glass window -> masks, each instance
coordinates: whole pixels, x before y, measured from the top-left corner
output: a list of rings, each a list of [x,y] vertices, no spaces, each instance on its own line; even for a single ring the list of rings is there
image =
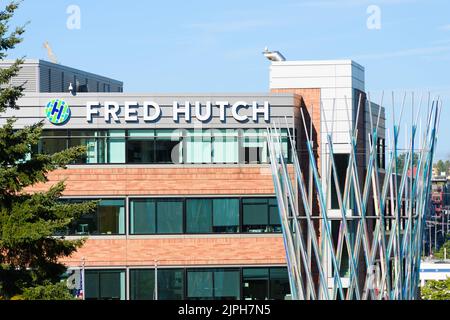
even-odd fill
[[[227,233],[239,232],[239,199],[227,198],[222,199],[213,199],[213,231],[220,233],[220,232]]]
[[[269,268],[243,268],[243,290],[244,300],[267,300],[269,297]]]
[[[128,163],[155,163],[155,156],[154,149],[155,151],[154,138],[154,130],[128,130],[127,151],[127,159]]]
[[[88,130],[90,131],[80,130],[71,130],[71,136],[69,142],[69,147],[82,146],[86,146],[86,154],[81,157],[76,163],[107,163],[106,145],[107,146],[106,140],[107,142],[107,131],[96,131]]]
[[[214,299],[221,300],[236,300],[240,299],[240,273],[238,269],[218,269],[214,271]]]
[[[183,233],[183,201],[179,200],[158,200],[157,205],[157,219],[156,223],[157,227],[157,233],[169,234],[174,233]]]
[[[155,285],[158,289],[158,300],[181,300],[184,296],[183,292],[184,290],[184,274],[183,269],[158,269],[156,273],[154,269],[130,269],[130,300],[154,300],[156,296],[155,293]],[[157,281],[154,280],[157,275]]]
[[[200,300],[203,299],[213,299],[213,272],[209,270],[187,270],[187,298],[190,299]]]
[[[85,270],[85,300],[125,300],[125,270]]]
[[[136,199],[130,201],[130,230],[131,234],[151,234],[156,233],[156,226],[155,222],[156,216],[156,203],[154,200],[144,199]]]
[[[136,269],[134,270],[130,270],[130,300],[155,300],[155,269]]]
[[[240,274],[239,269],[188,269],[187,274],[187,298],[195,300],[217,299],[224,300],[235,300],[240,299]]]
[[[242,200],[243,220],[243,232],[255,232],[259,233],[264,232],[281,232],[281,227],[276,198],[247,198]]]
[[[244,232],[258,232],[256,233],[264,232],[268,232],[269,217],[268,212],[268,200],[264,198],[253,198],[249,199],[243,199],[243,226]]]
[[[180,300],[184,299],[184,269],[158,269],[158,299],[165,300]]]
[[[70,229],[69,233],[72,235],[102,235],[125,234],[125,200],[105,199],[100,201],[97,207],[96,213],[81,216],[80,218],[76,220]]]
[[[126,149],[125,130],[109,130],[109,136],[107,149],[108,157],[108,163],[125,163],[126,159],[125,160],[126,154]]]
[[[186,163],[212,163],[212,139],[211,132],[207,131],[195,130],[188,130],[186,140]]]
[[[181,157],[182,153],[181,133],[177,130],[156,130],[156,135],[154,147],[155,147],[155,154],[154,163],[179,163],[183,161]]]
[[[186,233],[209,233],[213,232],[222,233],[226,233],[239,232],[239,199],[229,198],[225,198],[221,199],[186,199]]]
[[[282,232],[281,226],[281,222],[278,208],[277,199],[275,198],[271,198],[273,199],[269,199],[269,204],[268,202],[269,208],[269,219],[270,231],[273,232]]]
[[[212,147],[212,162],[217,163],[239,163],[239,153],[238,134],[238,130],[219,130],[211,130],[213,134]]]
[[[153,234],[157,233],[164,234],[170,234],[183,233],[183,201],[179,199],[134,199],[130,201],[130,234]]]
[[[349,154],[334,154],[334,161],[336,166],[336,170],[338,181],[339,187],[341,192],[341,196],[343,196],[344,192],[347,169],[349,161]],[[339,209],[339,205],[337,192],[336,185],[334,179],[334,175],[333,171],[330,172],[331,176],[330,184],[331,186],[331,209]]]
[[[212,232],[212,214],[211,216],[212,208],[212,199],[186,199],[186,233],[208,233]]]
[[[38,146],[38,152],[42,154],[48,154],[50,155],[64,150],[68,148],[68,130],[44,130]]]
[[[281,300],[285,300],[286,296],[290,294],[290,289],[288,273],[287,268],[283,268],[270,268],[270,299]]]
[[[268,153],[266,136],[265,129],[248,129],[244,130],[243,137],[243,145],[244,163],[268,163]]]

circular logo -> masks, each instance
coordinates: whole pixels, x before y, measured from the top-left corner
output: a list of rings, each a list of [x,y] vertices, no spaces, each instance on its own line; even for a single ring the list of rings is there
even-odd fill
[[[71,113],[70,107],[69,106],[64,100],[60,99],[54,99],[49,101],[45,109],[45,113],[48,120],[52,123],[56,125],[60,125],[65,123],[69,120]]]

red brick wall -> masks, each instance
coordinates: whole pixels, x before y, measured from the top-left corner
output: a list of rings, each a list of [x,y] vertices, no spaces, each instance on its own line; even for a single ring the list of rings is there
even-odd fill
[[[239,167],[197,167],[175,168],[168,166],[164,168],[135,168],[131,167],[115,168],[93,168],[88,166],[72,168],[65,170],[57,170],[49,174],[49,182],[45,184],[38,184],[28,191],[40,191],[45,190],[51,185],[66,178],[66,189],[64,195],[71,196],[89,196],[93,195],[114,196],[139,195],[192,195],[209,194],[213,195],[238,194],[246,195],[259,194],[274,194],[272,176],[269,166],[246,166]],[[292,173],[292,165],[290,168]]]
[[[274,193],[272,178],[269,166],[252,166],[246,165],[229,167],[157,167],[126,167],[118,168],[79,166],[81,167],[71,167],[66,170],[57,170],[49,174],[49,182],[32,187],[29,191],[41,191],[60,180],[66,179],[66,186],[65,196],[117,196],[138,195],[158,196],[171,195],[270,195]],[[233,236],[194,237],[181,235],[177,237],[164,238],[126,239],[90,238],[71,258],[61,260],[68,265],[79,266],[84,256],[87,266],[115,266],[136,265],[151,266],[156,258],[160,265],[201,265],[230,264],[239,265],[262,264],[285,264],[285,254],[281,235],[253,236]],[[294,169],[290,166],[291,174]]]
[[[282,235],[262,237],[258,236],[248,237],[233,237],[185,238],[181,236],[177,238],[153,239],[130,239],[126,240],[118,239],[89,239],[82,248],[70,257],[62,260],[69,266],[79,266],[84,256],[86,266],[153,266],[154,260],[158,260],[158,264],[164,266],[203,265],[232,265],[285,264],[285,256]]]

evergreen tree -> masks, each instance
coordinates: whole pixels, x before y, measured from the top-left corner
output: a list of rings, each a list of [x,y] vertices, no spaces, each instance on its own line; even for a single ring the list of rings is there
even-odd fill
[[[17,294],[22,294],[27,288],[40,287],[50,288],[59,281],[59,277],[65,269],[64,265],[58,262],[60,258],[69,256],[83,244],[83,240],[73,241],[54,236],[57,232],[66,228],[80,215],[93,212],[96,206],[96,202],[74,203],[63,202],[59,200],[64,190],[64,183],[60,182],[50,187],[48,191],[35,193],[27,192],[28,188],[38,183],[45,183],[49,172],[59,168],[63,168],[85,153],[84,147],[76,147],[51,155],[39,154],[32,152],[37,145],[42,132],[43,122],[19,129],[15,128],[15,118],[10,118],[0,129],[0,297],[9,298]],[[0,114],[9,109],[19,109],[15,102],[23,95],[24,85],[12,86],[10,81],[19,71],[24,59],[18,59],[8,68],[0,69]],[[0,60],[5,59],[7,51],[12,49],[23,40],[24,26],[9,32],[9,23],[20,3],[12,1],[0,14]]]

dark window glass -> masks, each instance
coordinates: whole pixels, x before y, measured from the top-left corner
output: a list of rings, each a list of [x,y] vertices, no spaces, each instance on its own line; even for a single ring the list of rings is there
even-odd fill
[[[243,268],[243,290],[244,300],[267,300],[269,297],[269,268]]]
[[[267,232],[277,232],[281,231],[280,223],[277,212],[278,208],[277,207],[276,199],[270,198],[250,198],[246,199],[243,199],[243,205],[242,203],[243,211],[243,232],[254,232],[258,233]]]
[[[85,270],[85,296],[86,300],[125,300],[125,271],[121,270]]]
[[[240,298],[240,273],[238,269],[188,269],[187,274],[187,298],[195,300],[217,299],[224,300],[236,300]]]
[[[281,300],[286,300],[286,295],[290,295],[290,289],[288,273],[287,268],[270,268],[269,273],[270,271],[270,299]]]
[[[336,172],[337,174],[339,187],[341,192],[341,197],[344,192],[345,184],[347,169],[349,161],[349,154],[334,154],[334,160],[336,167]],[[337,191],[334,179],[334,174],[331,170],[331,178],[330,182],[331,188],[331,209],[339,209],[339,204],[338,200]]]
[[[69,142],[69,147],[82,146],[86,146],[86,152],[83,156],[78,159],[77,163],[107,163],[107,131],[95,131],[71,130],[71,136]]]
[[[102,235],[125,234],[125,205],[124,200],[106,199],[100,201],[94,214],[83,215],[75,221],[69,231],[69,235]]]
[[[158,200],[157,205],[157,233],[183,233],[183,201],[179,200]]]
[[[44,130],[41,138],[39,142],[38,152],[42,154],[48,154],[50,155],[64,150],[68,148],[68,130]]]
[[[151,234],[156,233],[156,226],[155,222],[156,216],[156,203],[154,200],[144,199],[138,199],[130,201],[130,230],[132,234]]]
[[[219,233],[228,233],[239,232],[239,199],[235,198],[225,198],[221,199],[186,199],[186,233],[208,233],[212,232]]]
[[[186,233],[210,233],[212,230],[212,199],[186,199]]]
[[[128,138],[127,145],[127,159],[129,163],[154,163],[155,161],[154,146],[154,142],[153,138]]]
[[[269,219],[270,231],[273,232],[282,232],[281,228],[281,224],[279,212],[276,198],[272,198],[274,199],[269,199]]]
[[[130,270],[130,300],[155,300],[155,269],[137,269],[135,270]]]
[[[228,198],[224,199],[213,199],[213,231],[219,233],[228,233],[239,232],[239,199]]]
[[[209,299],[213,299],[213,271],[209,270],[187,270],[187,298],[190,299],[200,300]]]
[[[214,271],[214,299],[221,300],[236,300],[240,299],[240,273],[238,269],[219,269]]]
[[[135,199],[130,201],[130,234],[152,234],[156,233],[163,234],[170,234],[183,233],[183,201],[179,199]]]
[[[181,147],[181,141],[180,132],[177,130],[156,130],[155,145],[154,143],[155,153],[154,163],[180,163],[181,161],[180,155]]]
[[[158,271],[158,299],[165,300],[180,300],[184,299],[184,273],[183,269],[162,269]]]

